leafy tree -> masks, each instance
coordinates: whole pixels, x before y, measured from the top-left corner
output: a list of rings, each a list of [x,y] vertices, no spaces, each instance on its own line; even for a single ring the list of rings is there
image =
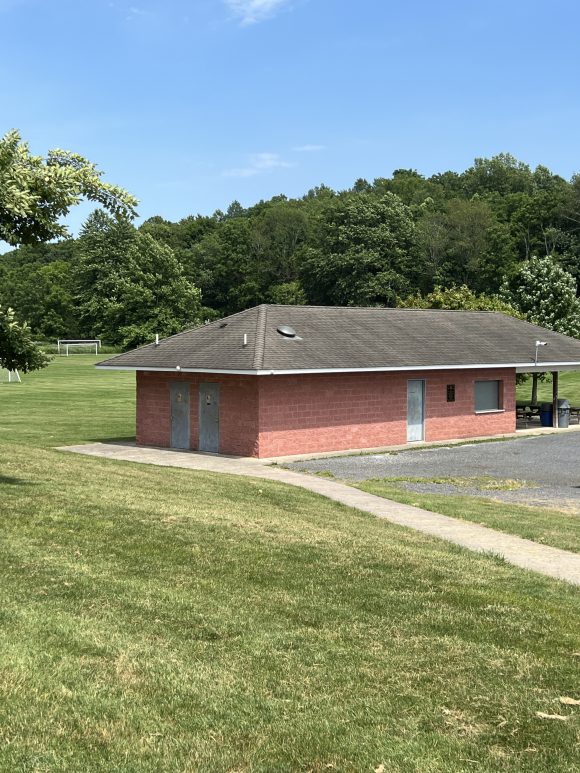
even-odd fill
[[[227,218],[241,217],[246,214],[246,210],[242,206],[237,200],[234,200],[229,206],[224,217]]]
[[[371,184],[364,178],[358,178],[355,182],[352,189],[353,193],[367,193],[372,192],[373,188]]]
[[[516,192],[523,192],[531,190],[533,183],[532,173],[528,165],[518,160],[508,153],[501,153],[489,159],[483,158],[476,158],[473,166],[462,175],[464,188],[467,194],[471,196],[477,193],[491,192],[503,195]]]
[[[479,292],[498,290],[502,277],[514,262],[509,230],[498,221],[490,204],[476,195],[472,199],[451,198],[438,205],[429,197],[418,210],[416,223],[417,241],[423,255],[425,274],[420,286],[425,290],[437,285],[449,286],[466,284]]]
[[[0,239],[12,245],[44,242],[67,235],[67,229],[59,220],[83,198],[98,202],[117,216],[135,214],[136,200],[124,190],[101,180],[102,173],[91,163],[80,155],[61,150],[50,150],[46,159],[32,155],[16,130],[12,130],[0,139]],[[32,341],[27,325],[19,323],[12,308],[0,310],[0,363],[9,369],[18,369],[25,372],[46,366],[48,360]],[[28,287],[32,290],[44,285],[44,292],[40,292],[44,299],[51,294],[50,288],[56,288],[56,294],[60,293],[59,284],[63,284],[65,265],[56,268],[42,269],[28,277]],[[46,311],[38,325],[55,333],[59,322],[55,319],[49,320],[50,312]],[[68,299],[61,297],[59,303],[66,305]],[[5,268],[2,273],[6,279],[7,272]]]
[[[420,284],[422,290],[442,282],[453,281],[453,266],[448,253],[450,241],[449,227],[447,214],[444,209],[437,208],[433,200],[429,198],[421,205],[416,222],[416,239],[418,247],[424,258],[424,276]]]
[[[522,314],[498,295],[476,294],[468,286],[464,285],[459,287],[455,286],[448,288],[436,287],[432,292],[425,295],[418,293],[399,300],[397,306],[406,308],[463,310],[496,311],[512,316],[522,318]]]
[[[459,197],[465,195],[465,188],[463,175],[453,171],[448,171],[441,173],[436,173],[429,178],[429,182],[434,183],[442,189],[446,198]]]
[[[79,309],[86,332],[127,348],[152,341],[156,332],[163,336],[174,334],[186,326],[201,322],[201,295],[199,289],[186,279],[181,265],[170,248],[155,241],[149,234],[139,232],[126,220],[115,220],[100,210],[91,215],[83,228],[80,239],[80,259],[76,274]]]
[[[265,208],[254,221],[251,233],[252,251],[254,256],[258,283],[265,293],[273,285],[295,282],[298,276],[298,262],[301,256],[301,249],[307,242],[309,234],[309,224],[307,214],[295,205],[284,202]]]
[[[349,195],[330,202],[321,217],[316,246],[306,250],[302,271],[302,282],[309,301],[323,304],[352,305],[395,304],[397,297],[411,289],[419,274],[415,238],[415,230],[410,210],[391,192],[380,198],[366,195]]]
[[[24,247],[18,250],[0,257],[0,270],[2,274],[0,281],[0,303],[14,308],[17,319],[28,323],[35,334],[50,338],[63,337],[76,337],[80,335],[77,311],[73,299],[73,265],[76,259],[76,242],[69,240],[56,244],[42,244]]]
[[[503,277],[515,274],[523,257],[548,254],[578,280],[580,276],[580,176],[567,181],[540,165],[534,170],[506,153],[489,159],[478,159],[463,173],[446,171],[426,179],[414,169],[398,169],[389,177],[377,177],[372,184],[360,178],[349,191],[339,193],[322,184],[298,200],[279,195],[246,208],[235,202],[210,216],[189,216],[176,223],[159,217],[149,218],[138,231],[164,246],[181,267],[185,280],[201,289],[204,305],[195,313],[209,319],[262,303],[395,304],[398,298],[420,294],[421,299],[438,288],[469,288],[476,299],[492,297],[499,291]],[[92,275],[104,304],[78,305],[75,298],[79,253],[78,240],[27,246],[0,258],[0,304],[14,308],[17,321],[27,321],[36,335],[92,335],[99,326],[102,312],[117,318],[111,330],[126,329],[125,343],[158,331],[147,328],[136,334],[143,322],[136,309],[147,302],[137,300],[124,320],[120,303],[114,315],[112,299],[118,298],[120,275],[127,281],[131,271],[139,288],[155,285],[142,277],[137,263],[128,264],[126,244],[133,244],[135,234],[127,223],[127,243],[121,236],[125,226],[119,223],[115,243],[107,242],[108,257],[103,251],[93,268],[82,265]],[[86,277],[85,298],[88,304],[90,279]],[[139,296],[134,287],[126,298]],[[166,324],[159,316],[152,324]]]
[[[521,265],[511,277],[506,279],[502,288],[502,298],[513,305],[531,322],[574,337],[580,337],[580,303],[576,296],[576,283],[574,277],[566,271],[549,256],[542,258],[535,257]],[[531,401],[532,405],[537,405],[538,379],[543,377],[533,372]]]
[[[157,241],[170,246],[176,257],[182,265],[186,276],[193,283],[200,286],[205,272],[203,266],[198,266],[196,261],[195,248],[206,236],[217,228],[219,223],[217,217],[199,216],[189,216],[176,223],[169,221],[157,216],[148,219],[140,226],[139,230],[150,235]]]
[[[0,367],[10,370],[20,370],[26,373],[46,366],[50,359],[33,343],[28,326],[18,323],[12,309],[0,306]]]
[[[573,276],[564,270],[553,258],[548,256],[543,258],[535,257],[521,264],[518,270],[503,283],[501,295],[505,301],[519,310],[532,323],[575,337],[580,338],[580,302],[576,295],[576,283]]]
[[[533,254],[551,255],[566,248],[569,243],[564,216],[568,184],[560,178],[553,176],[553,184],[540,188],[536,188],[530,193],[519,193],[506,197],[505,204],[509,209],[509,226],[518,244],[521,256],[527,259]],[[540,166],[534,174],[534,180],[538,171]]]
[[[89,161],[77,154],[57,149],[49,151],[46,159],[31,154],[27,143],[22,142],[19,132],[13,129],[0,139],[0,239],[12,245],[46,241],[67,235],[67,229],[59,220],[83,198],[96,202],[115,215],[134,216],[137,202],[135,198],[119,187],[102,181],[102,173]]]
[[[217,229],[208,233],[192,250],[192,265],[189,270],[194,272],[205,302],[212,308],[218,309],[226,314],[233,313],[261,302],[261,283],[258,278],[260,268],[256,261],[255,246],[252,242],[252,225],[250,219],[245,217],[233,217],[222,221]]]
[[[175,250],[181,246],[181,241],[179,237],[179,232],[178,225],[159,216],[154,216],[144,221],[139,228],[140,232],[149,235],[157,241],[165,244]]]
[[[388,192],[396,194],[407,206],[419,205],[429,198],[436,201],[442,199],[444,194],[444,188],[433,181],[427,180],[414,169],[398,169],[393,172],[392,178],[378,178],[374,180],[372,190],[379,195],[383,195]]]
[[[450,256],[455,267],[456,278],[463,283],[472,281],[480,269],[489,245],[489,232],[494,223],[493,212],[487,203],[477,197],[470,200],[454,199],[449,202],[446,209],[449,244],[448,249]]]
[[[307,303],[306,296],[301,286],[299,280],[270,286],[266,298],[267,303],[271,303],[287,305],[303,305]]]

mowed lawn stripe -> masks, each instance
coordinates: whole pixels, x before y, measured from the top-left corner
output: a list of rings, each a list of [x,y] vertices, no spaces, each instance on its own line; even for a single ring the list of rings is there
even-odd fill
[[[2,468],[10,482],[1,483],[4,587],[0,720],[7,743],[0,752],[0,764],[13,770],[33,759],[40,768],[67,764],[69,769],[186,770],[234,770],[363,769],[383,763],[404,771],[410,758],[420,770],[461,769],[461,759],[472,758],[488,769],[569,770],[579,725],[573,708],[560,707],[558,699],[577,690],[578,594],[565,587],[402,530],[302,491],[261,481],[71,457],[56,452],[1,446]],[[539,721],[535,711],[567,714],[567,721]]]
[[[269,482],[75,456],[35,446],[131,434],[131,383],[93,387],[94,370],[79,361],[54,364],[37,378],[38,390],[0,392],[0,425],[12,424],[15,443],[0,442],[1,605],[0,610],[0,770],[133,771],[371,771],[383,764],[386,771],[512,770],[571,771],[576,764],[579,727],[578,708],[560,703],[560,696],[578,697],[579,595],[576,588],[512,568],[496,558],[472,554],[339,505],[305,491]],[[65,395],[64,413],[53,413]],[[55,371],[62,383],[48,386]],[[537,712],[566,718],[540,719]]]
[[[135,374],[119,371],[109,373],[96,370],[93,365],[111,355],[71,355],[54,357],[47,369],[22,375],[22,384],[0,384],[0,437],[15,443],[37,446],[52,447],[73,442],[135,438]]]

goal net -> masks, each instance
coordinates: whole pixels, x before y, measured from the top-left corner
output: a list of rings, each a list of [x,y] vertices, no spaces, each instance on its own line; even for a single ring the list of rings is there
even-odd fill
[[[5,369],[0,369],[0,384],[5,383],[21,383],[21,378],[18,370],[9,371]]]
[[[101,339],[59,339],[57,342],[57,349],[59,355],[69,356],[71,354],[78,353],[78,354],[90,352],[91,353],[98,354],[101,344]]]

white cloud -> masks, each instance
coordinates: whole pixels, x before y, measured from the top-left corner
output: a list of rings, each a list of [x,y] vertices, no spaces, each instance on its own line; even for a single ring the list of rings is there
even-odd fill
[[[154,15],[152,11],[136,6],[131,6],[127,8],[126,15],[126,21],[131,21],[139,18],[144,19],[148,18],[151,19]]]
[[[226,5],[236,18],[240,20],[242,25],[250,25],[264,20],[273,16],[280,11],[287,8],[291,5],[292,0],[224,0]]]
[[[279,154],[265,152],[250,155],[248,166],[226,170],[221,174],[228,177],[251,177],[266,173],[278,168],[288,168],[294,166],[280,157]]]
[[[252,177],[261,173],[257,168],[251,167],[246,167],[244,168],[234,168],[226,170],[222,174],[223,176],[228,177],[236,177],[240,178],[245,177]]]
[[[291,149],[295,152],[307,152],[305,153],[314,152],[319,152],[325,150],[327,146],[315,144],[305,144],[307,145],[298,146]]]

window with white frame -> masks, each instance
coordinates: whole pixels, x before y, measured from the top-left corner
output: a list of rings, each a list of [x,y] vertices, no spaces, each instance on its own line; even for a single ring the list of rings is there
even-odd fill
[[[475,381],[475,411],[480,412],[497,411],[502,409],[501,400],[501,382],[496,380],[491,380],[487,381]]]

